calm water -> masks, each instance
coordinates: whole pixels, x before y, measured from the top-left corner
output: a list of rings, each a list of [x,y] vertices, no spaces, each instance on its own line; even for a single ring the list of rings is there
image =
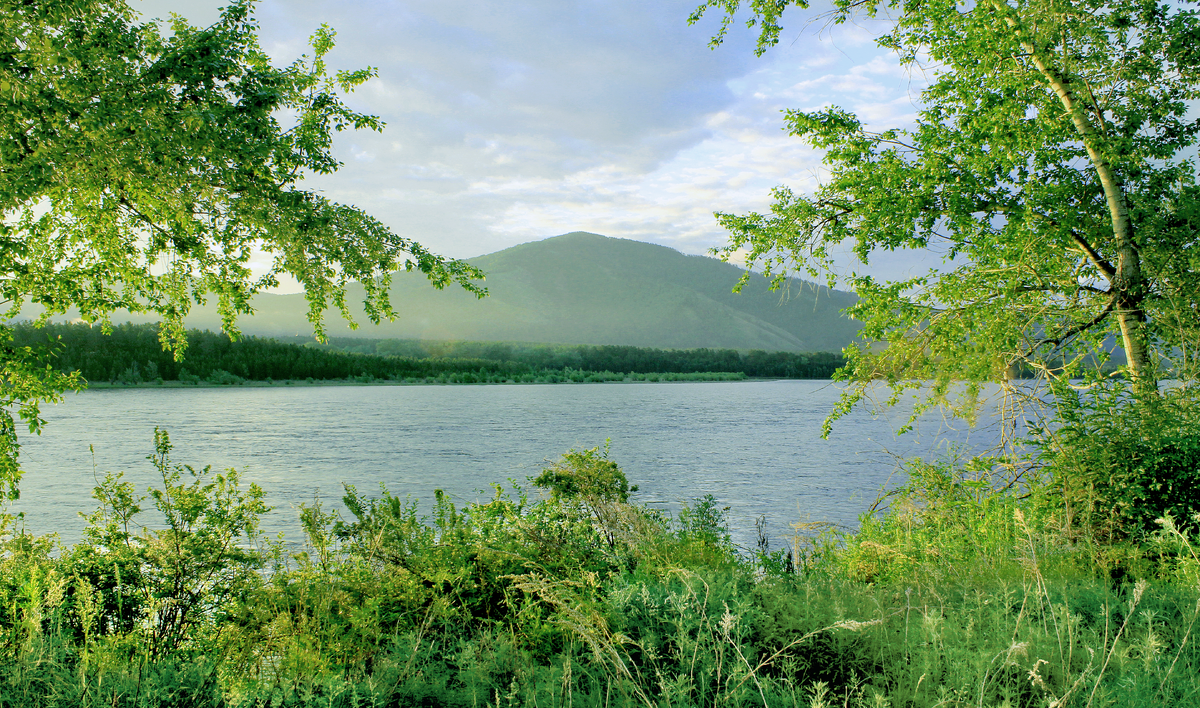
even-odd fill
[[[729,508],[736,540],[752,544],[754,518],[765,514],[773,537],[781,539],[793,520],[824,520],[851,524],[895,471],[894,455],[929,454],[936,426],[926,424],[923,437],[891,435],[894,421],[861,413],[840,421],[829,441],[819,439],[820,424],[839,394],[828,382],[778,381],[774,382],[478,386],[379,386],[96,390],[83,392],[43,411],[49,423],[41,437],[24,436],[22,498],[11,510],[26,512],[26,527],[35,533],[58,532],[65,543],[79,539],[83,524],[77,512],[93,510],[94,474],[120,470],[141,489],[156,481],[149,461],[155,425],[167,429],[175,446],[173,461],[196,466],[233,467],[265,489],[275,510],[263,523],[266,530],[297,538],[296,506],[319,495],[326,505],[339,506],[342,483],[355,484],[360,492],[375,493],[382,482],[393,494],[410,494],[426,503],[438,487],[462,501],[490,497],[490,483],[531,477],[569,448],[594,447],[611,438],[611,456],[640,489],[638,499],[675,510],[678,504],[710,493]]]

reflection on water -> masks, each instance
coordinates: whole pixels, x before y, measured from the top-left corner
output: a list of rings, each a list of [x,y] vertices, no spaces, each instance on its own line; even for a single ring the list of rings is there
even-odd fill
[[[371,494],[383,483],[393,494],[410,494],[428,504],[436,487],[463,501],[490,497],[492,483],[523,482],[570,447],[596,447],[611,438],[611,455],[640,489],[636,499],[675,510],[680,503],[711,493],[726,507],[738,542],[752,544],[755,517],[765,515],[774,541],[783,537],[792,521],[807,519],[852,524],[894,472],[896,457],[930,453],[944,422],[931,420],[916,435],[892,436],[903,413],[877,419],[860,412],[838,421],[829,441],[820,440],[820,425],[839,394],[827,381],[775,381],[726,383],[449,386],[361,386],[96,390],[70,396],[62,405],[45,407],[48,425],[41,437],[24,436],[22,498],[12,510],[26,512],[26,527],[37,534],[56,530],[67,544],[78,539],[84,524],[77,514],[95,509],[90,494],[97,474],[119,469],[141,489],[156,481],[149,461],[155,425],[168,430],[175,448],[173,461],[194,466],[237,467],[245,481],[261,484],[275,510],[264,522],[265,531],[299,537],[295,508],[319,495],[326,507],[338,507],[343,482]],[[979,433],[949,431],[952,438],[968,442]]]

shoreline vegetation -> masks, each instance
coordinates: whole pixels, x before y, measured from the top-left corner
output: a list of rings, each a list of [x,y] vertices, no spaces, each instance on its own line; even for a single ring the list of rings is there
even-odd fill
[[[1153,530],[1137,537],[1105,538],[1064,509],[1062,490],[1049,485],[1021,492],[986,490],[987,479],[948,462],[909,464],[908,481],[881,515],[865,516],[854,533],[819,524],[794,524],[796,535],[781,547],[761,534],[757,549],[738,548],[731,542],[725,512],[710,495],[686,505],[674,516],[643,505],[607,449],[571,450],[524,485],[496,486],[492,500],[457,506],[439,491],[427,517],[414,499],[345,488],[345,517],[314,503],[300,509],[305,544],[297,553],[258,532],[264,490],[242,484],[236,471],[198,470],[172,461],[167,433],[156,430],[152,462],[163,482],[146,494],[111,472],[98,483],[83,542],[61,549],[53,537],[32,537],[10,515],[0,521],[0,704],[47,707],[498,706],[748,706],[826,708],[1185,706],[1200,701],[1200,549],[1193,520],[1162,518]],[[140,525],[147,513],[159,516],[153,529]]]
[[[259,381],[233,378],[217,370],[215,378],[195,381],[144,381],[135,383],[113,382],[89,382],[87,388],[95,390],[157,388],[215,388],[237,386],[256,388],[269,387],[364,386],[480,385],[529,385],[571,383],[648,383],[769,381],[777,379],[747,377],[739,372],[723,372],[680,374],[617,374],[609,372],[572,371],[532,377],[528,380],[519,380],[508,377],[490,377],[468,374],[460,376],[452,375],[434,377],[395,379],[376,379],[368,377],[350,377],[346,379],[308,379],[263,380]]]
[[[286,385],[327,383],[470,384],[732,381],[751,379],[828,379],[843,362],[840,354],[748,351],[714,349],[668,350],[622,346],[334,339],[324,345],[251,336],[232,341],[224,334],[195,330],[189,332],[189,345],[181,362],[162,349],[156,324],[115,325],[111,336],[90,325],[49,323],[42,326],[23,321],[12,325],[12,347],[29,347],[30,353],[61,372],[79,371],[92,387],[183,385]]]

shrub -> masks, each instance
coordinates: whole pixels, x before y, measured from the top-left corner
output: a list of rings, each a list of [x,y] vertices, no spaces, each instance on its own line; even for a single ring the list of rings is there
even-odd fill
[[[216,369],[207,377],[206,381],[215,385],[239,385],[243,383],[245,379],[222,369]]]
[[[630,495],[638,490],[637,486],[630,486],[626,477],[617,464],[609,458],[609,441],[606,442],[602,453],[598,447],[581,451],[571,450],[564,454],[560,461],[545,469],[532,481],[535,486],[549,490],[553,499],[577,499],[627,503]]]
[[[1064,404],[1064,424],[1059,429],[1045,432],[1040,443],[1042,460],[1051,475],[1067,525],[1105,541],[1143,537],[1157,529],[1156,520],[1165,515],[1173,516],[1188,532],[1198,530],[1193,517],[1200,512],[1200,405],[1182,392],[1167,391],[1161,397],[1138,406],[1120,406],[1117,393],[1096,401],[1076,394]]]

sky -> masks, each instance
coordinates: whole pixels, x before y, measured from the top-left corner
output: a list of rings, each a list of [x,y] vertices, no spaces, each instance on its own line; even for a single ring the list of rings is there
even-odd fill
[[[337,31],[337,46],[329,56],[330,69],[376,68],[379,75],[346,99],[352,108],[381,116],[388,125],[383,132],[353,131],[337,135],[334,154],[345,164],[336,174],[308,179],[304,184],[334,200],[363,208],[398,233],[448,257],[466,258],[576,230],[661,244],[694,255],[725,244],[727,239],[712,213],[767,210],[772,187],[783,184],[801,192],[813,189],[821,173],[821,155],[783,132],[782,111],[839,105],[856,113],[874,129],[911,124],[923,80],[874,43],[879,24],[807,25],[803,10],[785,19],[782,42],[761,58],[753,56],[754,33],[737,24],[723,47],[707,47],[720,22],[717,13],[690,27],[685,20],[700,0],[266,0],[257,4],[261,46],[280,65],[306,52],[308,36],[324,22]],[[178,12],[196,25],[214,22],[222,0],[130,0],[146,19]],[[874,267],[898,276],[916,266],[903,255]]]

